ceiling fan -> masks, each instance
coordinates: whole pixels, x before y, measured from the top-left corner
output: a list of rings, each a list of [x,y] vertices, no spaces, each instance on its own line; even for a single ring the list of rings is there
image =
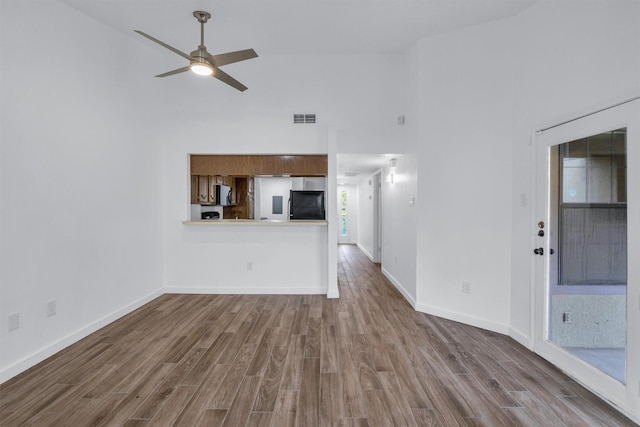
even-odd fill
[[[157,77],[165,77],[185,72],[190,70],[199,75],[210,75],[235,88],[240,91],[245,91],[247,87],[220,69],[219,67],[232,63],[254,58],[258,56],[254,49],[249,49],[231,52],[215,55],[211,55],[207,50],[204,44],[204,25],[211,16],[207,11],[194,11],[193,16],[200,22],[201,30],[201,35],[200,44],[197,49],[187,54],[139,30],[133,30],[137,33],[155,42],[181,56],[189,61],[189,65],[154,76]]]

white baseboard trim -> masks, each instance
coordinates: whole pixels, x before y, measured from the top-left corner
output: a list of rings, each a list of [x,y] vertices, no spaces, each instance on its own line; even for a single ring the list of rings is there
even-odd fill
[[[515,329],[510,327],[509,330],[509,336],[528,349],[532,350],[531,341],[528,336],[521,332]]]
[[[416,306],[416,302],[414,298],[406,290],[395,278],[395,277],[388,272],[383,266],[381,270],[384,276],[393,284],[415,310]]]
[[[374,262],[373,254],[372,256],[360,243],[356,243],[356,246],[368,257],[371,262]]]
[[[187,287],[174,287],[164,287],[164,293],[171,294],[230,294],[239,294],[254,295],[258,294],[269,295],[310,295],[327,294],[327,289],[319,287],[308,287],[304,288],[298,287],[292,287],[288,288],[282,287],[273,288],[257,287],[217,287],[213,288]]]
[[[338,290],[335,290],[327,292],[327,295],[326,295],[328,299],[334,299],[339,298],[339,292]]]
[[[492,322],[485,319],[467,315],[466,314],[442,309],[424,304],[417,303],[415,309],[423,313],[428,314],[463,323],[468,325],[477,327],[505,335],[509,335],[510,329],[508,325]]]
[[[165,293],[160,289],[149,294],[91,323],[72,333],[37,351],[17,362],[7,367],[0,370],[0,384],[1,384],[32,367],[58,352],[97,331],[105,326],[137,309]]]

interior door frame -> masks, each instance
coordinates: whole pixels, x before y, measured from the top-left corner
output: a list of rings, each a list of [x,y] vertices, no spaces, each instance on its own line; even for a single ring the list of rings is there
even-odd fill
[[[598,369],[576,357],[548,340],[549,260],[549,232],[542,238],[537,236],[538,220],[549,224],[549,147],[619,128],[627,128],[627,233],[628,239],[627,260],[640,259],[640,101],[631,102],[601,111],[538,133],[533,137],[534,177],[535,187],[531,229],[531,249],[542,246],[545,252],[544,257],[532,254],[532,349],[591,390],[617,406],[626,414],[636,420],[640,419],[640,364],[628,362],[640,360],[640,333],[637,329],[630,331],[631,326],[640,324],[640,263],[628,262],[626,313],[627,318],[626,373],[626,384],[621,383]]]

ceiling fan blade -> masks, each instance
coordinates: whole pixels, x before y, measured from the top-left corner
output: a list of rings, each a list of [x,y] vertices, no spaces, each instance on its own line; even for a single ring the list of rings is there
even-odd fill
[[[143,32],[138,30],[133,30],[137,33],[149,39],[166,48],[183,57],[188,60],[190,60],[191,59],[189,55],[163,42]]]
[[[165,77],[181,73],[185,72],[190,70],[190,65],[181,68],[166,72],[155,76],[156,77]]]
[[[214,68],[212,76],[233,87],[240,91],[244,91],[248,88],[228,74],[218,68]]]
[[[257,57],[257,53],[252,49],[243,50],[237,51],[214,55],[209,54],[208,58],[216,67]]]

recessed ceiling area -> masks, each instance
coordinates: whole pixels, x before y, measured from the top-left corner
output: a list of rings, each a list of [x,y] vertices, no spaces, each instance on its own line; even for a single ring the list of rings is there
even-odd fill
[[[209,11],[212,16],[207,29],[207,46],[217,52],[253,47],[258,53],[293,54],[396,53],[403,52],[417,40],[421,38],[516,15],[538,0],[376,0],[342,1],[329,0],[309,1],[274,0],[270,1],[258,0],[233,1],[175,0],[59,0],[64,3],[104,24],[132,37],[137,37],[132,30],[137,29],[153,35],[179,49],[193,49],[193,39],[198,36],[199,29],[193,25],[193,10]]]

